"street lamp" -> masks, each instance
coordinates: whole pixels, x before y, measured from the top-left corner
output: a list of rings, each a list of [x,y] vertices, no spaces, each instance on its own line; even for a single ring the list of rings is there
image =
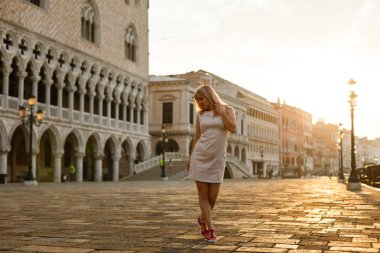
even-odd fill
[[[30,110],[30,114],[27,116],[26,114],[28,109],[23,106],[19,106],[19,116],[23,123],[30,126],[29,127],[29,155],[28,170],[27,175],[24,181],[24,185],[37,185],[37,180],[36,182],[34,175],[33,177],[32,151],[33,129],[33,125],[38,126],[36,127],[40,126],[43,121],[44,117],[44,113],[41,109],[37,110],[36,115],[33,112],[34,107],[36,103],[36,97],[32,95],[28,97],[28,105]]]
[[[209,84],[211,87],[212,83],[212,75],[210,73],[206,72],[205,75],[209,77]]]
[[[165,144],[167,141],[167,135],[166,130],[164,124],[161,129],[162,137],[162,158],[160,162],[161,170],[162,168],[161,179],[167,182],[168,178],[165,173]]]
[[[347,190],[358,191],[362,190],[361,189],[361,185],[356,172],[355,148],[354,125],[354,112],[356,104],[356,99],[357,95],[353,89],[350,92],[349,96],[350,100],[349,100],[351,116],[351,169],[350,174],[348,179]],[[353,87],[356,83],[353,79],[350,79],[348,83],[349,85]]]
[[[374,161],[377,166],[378,157],[377,153],[374,157]]]
[[[339,143],[340,157],[339,162],[340,160],[339,167],[339,183],[344,183],[345,181],[345,179],[343,171],[343,139],[344,135],[342,123],[339,124],[338,133],[338,138]]]
[[[261,163],[260,174],[259,172],[259,177],[260,179],[263,174],[264,168],[264,163],[263,159],[264,153],[264,147],[262,146],[260,146]]]

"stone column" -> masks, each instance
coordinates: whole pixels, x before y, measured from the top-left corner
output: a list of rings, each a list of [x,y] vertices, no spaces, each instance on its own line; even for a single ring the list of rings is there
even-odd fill
[[[49,78],[47,78],[43,81],[45,81],[45,99],[46,97],[45,110],[46,116],[50,116],[51,113],[50,112],[51,97],[50,94],[51,86],[53,83],[53,79]]]
[[[119,162],[121,157],[119,156],[114,156],[113,158],[112,156],[113,164],[113,181],[119,181]]]
[[[1,149],[0,152],[0,174],[5,174],[9,173],[7,171],[7,155],[9,151],[10,150],[5,149]]]
[[[121,99],[117,99],[115,105],[115,118],[117,123],[119,120],[119,106],[121,101],[119,100]],[[117,127],[118,129],[118,124]]]
[[[32,83],[32,91],[34,96],[36,96],[38,102],[38,82],[40,81],[41,77],[37,75],[38,76],[33,76],[31,77]]]
[[[148,107],[144,106],[143,110],[144,112],[144,116],[143,114],[144,118],[144,132],[147,133],[148,131],[148,113],[146,108]]]
[[[95,157],[96,161],[95,162],[95,181],[97,182],[101,182],[102,180],[102,160],[104,156],[105,155],[101,154],[96,156]]]
[[[83,121],[84,109],[84,96],[86,92],[86,90],[82,88],[79,90],[80,98],[80,122],[83,123],[84,119]]]
[[[83,182],[83,158],[85,157],[85,153],[79,153],[79,151],[76,155],[76,182]]]
[[[132,104],[130,107],[130,122],[132,126],[134,123],[134,112],[135,104]]]
[[[141,118],[140,120],[140,113],[141,107],[139,104],[136,109],[137,111],[136,115],[137,113],[137,121],[138,129],[140,129],[140,124],[141,126],[140,122]]]
[[[111,107],[112,97],[109,96],[108,95],[106,99],[107,103],[107,126],[108,126],[112,125],[110,124],[111,120]]]
[[[2,89],[3,95],[3,100],[2,102],[3,108],[7,108],[8,106],[9,87],[9,76],[12,71],[12,68],[8,67],[4,67],[2,68],[3,78],[3,91]]]
[[[63,154],[62,152],[53,152],[54,160],[54,182],[61,182],[61,158]]]
[[[127,103],[124,103],[123,101],[123,109],[122,114],[123,112],[122,118],[123,122],[127,122]]]
[[[88,123],[92,124],[93,123],[94,107],[94,98],[96,93],[92,93],[92,92],[88,95],[90,95],[90,122]]]
[[[63,82],[59,81],[57,89],[58,89],[58,101],[57,106],[58,112],[57,114],[59,119],[63,118],[62,117],[62,100],[63,88],[62,83]]]
[[[23,104],[24,96],[23,98],[24,94],[24,80],[27,75],[27,73],[25,72],[21,72],[20,74],[20,72],[16,75],[18,78],[18,102],[19,104]]]
[[[99,118],[98,116],[99,120],[99,125],[102,125],[103,109],[103,103],[104,95],[98,94],[99,101],[98,102],[98,109],[99,115],[98,114]]]
[[[132,153],[128,158],[128,172],[129,172],[128,176],[132,176],[134,173],[134,166],[135,154],[132,155]]]
[[[72,121],[73,119],[74,102],[74,92],[76,91],[76,87],[72,86],[68,86],[70,87],[67,87],[69,94],[69,120]]]

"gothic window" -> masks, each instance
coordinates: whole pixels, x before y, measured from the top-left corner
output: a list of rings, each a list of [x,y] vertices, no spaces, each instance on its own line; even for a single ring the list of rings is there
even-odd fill
[[[142,108],[140,111],[140,124],[143,125],[144,125],[144,111]]]
[[[133,123],[139,123],[137,122],[138,108],[137,103],[135,103],[135,106],[133,110]]]
[[[84,4],[86,5],[82,8],[81,17],[81,33],[82,37],[92,42],[95,42],[95,40],[97,33],[96,19],[93,7],[89,4]]]
[[[31,2],[30,3],[42,8],[47,9],[48,7],[48,0],[26,0],[27,2]]]
[[[87,81],[86,86],[86,92],[84,98],[84,112],[89,113],[90,111],[90,81]]]
[[[37,91],[38,97],[38,99],[37,97],[39,103],[45,103],[46,101],[46,90],[45,83],[44,83],[46,79],[46,70],[43,68],[41,68],[39,75],[41,77],[37,85],[38,93]]]
[[[125,37],[125,54],[127,59],[132,61],[135,62],[136,62],[136,36],[131,26],[127,30]]]
[[[78,78],[75,83],[74,96],[74,108],[72,109],[79,111],[80,109],[80,89],[79,78]]]
[[[128,103],[127,110],[127,121],[130,122],[131,122],[131,112],[130,114],[131,108],[129,104]]]

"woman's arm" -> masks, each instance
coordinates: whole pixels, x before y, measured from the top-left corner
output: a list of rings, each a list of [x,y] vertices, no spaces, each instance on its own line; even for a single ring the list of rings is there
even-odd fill
[[[192,153],[196,143],[197,143],[197,142],[199,138],[201,133],[200,128],[199,118],[199,114],[198,112],[196,119],[196,130],[194,139],[193,144],[191,148],[188,164],[187,162],[187,168],[189,171],[190,162]]]
[[[221,104],[217,104],[216,108],[215,109],[217,113],[221,115],[224,125],[229,132],[234,133],[236,132],[236,120],[235,113],[232,107],[228,106],[225,106]]]

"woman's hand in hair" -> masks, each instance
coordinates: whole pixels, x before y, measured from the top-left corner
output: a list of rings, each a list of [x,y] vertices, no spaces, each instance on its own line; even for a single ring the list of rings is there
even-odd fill
[[[220,103],[216,103],[215,108],[215,112],[216,112],[220,115],[222,115],[226,113],[225,108],[225,106]]]

